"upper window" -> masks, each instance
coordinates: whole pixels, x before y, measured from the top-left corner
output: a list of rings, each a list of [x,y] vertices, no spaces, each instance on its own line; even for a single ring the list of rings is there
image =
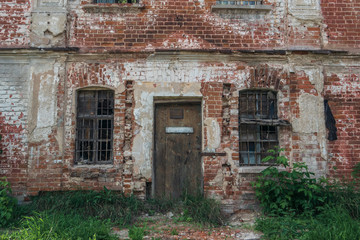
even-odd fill
[[[97,3],[138,3],[141,1],[139,0],[94,0],[96,4]]]
[[[101,164],[112,163],[114,110],[114,92],[110,90],[83,90],[78,91],[77,98],[76,145],[76,152],[75,163],[90,164]]]
[[[278,121],[277,120],[277,103],[276,92],[268,90],[248,90],[248,91],[239,91],[239,136],[240,162],[241,165],[259,165],[272,164],[271,162],[263,163],[261,160],[268,155],[267,150],[271,149],[278,145],[277,130]]]

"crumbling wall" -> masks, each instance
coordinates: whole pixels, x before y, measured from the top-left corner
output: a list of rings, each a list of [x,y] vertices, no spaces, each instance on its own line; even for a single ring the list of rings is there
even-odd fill
[[[124,156],[124,142],[128,126],[125,121],[129,105],[125,104],[130,100],[127,95],[132,87],[124,82],[121,72],[123,68],[123,64],[113,59],[109,60],[105,58],[99,58],[94,62],[83,62],[81,57],[67,62],[67,67],[64,96],[63,95],[64,105],[64,125],[65,129],[64,144],[64,155],[62,183],[64,189],[101,189],[105,186],[110,189],[118,190],[131,191],[132,185],[132,160]],[[75,135],[76,131],[76,91],[87,87],[113,89],[115,94],[114,129],[113,133],[114,137],[113,146],[113,164],[99,165],[88,165],[79,163],[74,166]],[[130,110],[132,105],[130,103]]]
[[[336,121],[337,135],[337,140],[328,142],[329,154],[329,175],[341,178],[349,178],[355,164],[359,163],[359,142],[359,107],[360,87],[359,83],[360,77],[360,67],[356,64],[352,64],[345,67],[343,62],[325,67],[325,99],[327,99],[333,115]]]
[[[27,48],[27,50],[3,50],[0,55],[0,133],[3,137],[0,147],[4,151],[0,158],[0,175],[7,175],[17,194],[32,195],[42,191],[107,188],[136,194],[141,197],[148,197],[153,175],[154,100],[158,98],[200,99],[202,106],[202,163],[205,195],[221,200],[227,212],[256,207],[251,183],[265,166],[241,166],[239,152],[239,91],[246,89],[271,89],[277,92],[279,118],[290,122],[290,126],[278,127],[279,145],[286,149],[285,154],[292,162],[305,161],[316,176],[349,176],[352,167],[359,162],[358,133],[359,59],[357,55],[359,47],[359,5],[356,1],[266,0],[260,9],[214,9],[215,0],[144,0],[139,4],[93,4],[92,0],[36,0],[30,1],[10,0],[0,3],[0,47],[5,48]],[[87,88],[115,90],[113,164],[100,165],[74,164],[76,125],[76,91]],[[328,141],[324,112],[324,100],[328,100],[336,121],[338,140]],[[329,49],[348,49],[352,53],[327,51]]]
[[[28,81],[29,73],[29,67],[26,59],[17,59],[0,57],[0,136],[1,134],[0,148],[2,152],[0,156],[0,176],[7,176],[12,185],[13,190],[16,195],[21,194],[25,194],[27,190],[27,162],[28,140],[27,136],[28,116],[27,108],[29,100],[29,85]]]
[[[266,1],[271,7],[272,11],[250,11],[244,10],[240,11],[232,10],[228,13],[222,10],[212,11],[212,6],[217,2],[213,0],[198,1],[178,0],[169,0],[165,1],[143,0],[140,7],[129,6],[121,8],[110,6],[94,7],[91,0],[82,1],[78,0],[70,3],[71,14],[70,41],[71,46],[81,47],[85,51],[101,51],[113,49],[130,51],[128,50],[181,49],[214,49],[223,48],[230,49],[247,48],[251,49],[260,48],[271,48],[283,46],[285,37],[284,26],[284,13],[285,4],[278,0]]]
[[[351,0],[338,0],[334,1],[325,0],[321,1],[321,6],[322,12],[324,19],[326,38],[328,38],[328,45],[324,47],[335,49],[344,49],[348,50],[352,52],[359,52],[360,46],[360,13],[359,15],[360,2]]]
[[[56,191],[61,189],[61,176],[63,168],[64,122],[63,110],[64,74],[65,69],[64,64],[65,59],[60,55],[50,55],[39,58],[34,56],[30,62],[29,89],[28,124],[28,156],[27,160],[28,170],[28,174],[27,193],[31,195],[37,194],[40,191]]]
[[[30,16],[31,2],[30,0],[11,0],[7,1],[0,1],[0,48],[19,47],[27,47],[29,44],[29,30],[28,30],[31,20]]]

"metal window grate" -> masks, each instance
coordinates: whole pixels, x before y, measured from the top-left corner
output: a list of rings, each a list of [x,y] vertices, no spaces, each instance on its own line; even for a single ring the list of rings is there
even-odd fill
[[[90,164],[103,164],[112,162],[113,131],[114,115],[114,95],[113,91],[105,90],[101,90],[91,91],[83,90],[78,92],[77,103],[77,113],[76,146],[76,152],[75,163]]]
[[[241,91],[239,94],[239,139],[240,163],[242,165],[263,165],[274,164],[270,162],[266,163],[262,163],[261,160],[268,155],[267,150],[271,149],[278,145],[277,128],[275,125],[271,124],[271,120],[277,120],[277,106],[276,93],[272,91],[252,90],[247,91]]]

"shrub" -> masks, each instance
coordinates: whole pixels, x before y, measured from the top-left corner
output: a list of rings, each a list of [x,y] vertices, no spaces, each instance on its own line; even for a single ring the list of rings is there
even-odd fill
[[[14,211],[16,207],[17,203],[16,199],[10,196],[11,192],[10,184],[6,180],[6,178],[0,178],[0,227],[3,227],[8,225],[11,221],[13,217]]]
[[[289,171],[280,171],[274,166],[269,167],[262,172],[257,181],[253,183],[256,195],[260,201],[264,212],[269,216],[257,219],[256,224],[256,229],[262,231],[265,239],[321,239],[328,239],[332,240],[345,239],[360,239],[360,206],[359,175],[359,166],[354,167],[353,179],[350,181],[339,181],[323,179],[316,180],[305,164],[300,162],[293,164],[293,169]],[[286,168],[289,167],[288,159],[280,155],[278,150],[269,151],[272,155],[264,159],[264,161],[275,159],[278,164]]]
[[[291,171],[284,170],[280,172],[276,166],[271,166],[262,171],[256,182],[252,183],[255,188],[255,193],[265,213],[280,214],[284,214],[290,212],[301,213],[305,211],[315,210],[319,207],[323,206],[326,200],[326,196],[323,195],[324,191],[322,185],[313,177],[313,173],[309,171],[305,163],[301,162],[295,162]],[[289,168],[289,160],[285,157],[278,154],[284,149],[269,150],[270,155],[263,159],[264,163],[274,159],[276,163],[285,168]]]

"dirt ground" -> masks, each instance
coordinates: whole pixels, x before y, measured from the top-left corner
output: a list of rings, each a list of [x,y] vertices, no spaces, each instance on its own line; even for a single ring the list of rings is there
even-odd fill
[[[170,239],[168,240],[189,239],[199,240],[201,239],[218,240],[222,239],[231,240],[253,240],[260,239],[261,233],[255,231],[253,226],[256,215],[253,213],[245,213],[237,214],[231,217],[223,227],[210,227],[199,224],[192,223],[181,221],[179,221],[179,216],[174,216],[171,212],[165,215],[149,216],[144,216],[139,220],[137,221],[136,226],[144,228],[145,232],[144,239],[151,240]],[[122,229],[114,228],[114,233],[118,235],[120,239],[129,239],[129,229]]]

